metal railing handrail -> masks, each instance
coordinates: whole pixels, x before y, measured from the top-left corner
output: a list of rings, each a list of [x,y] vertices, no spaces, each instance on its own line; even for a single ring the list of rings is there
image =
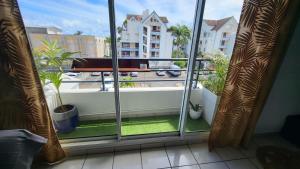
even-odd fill
[[[75,71],[78,72],[100,72],[101,74],[101,80],[73,80],[63,80],[62,83],[102,83],[102,91],[105,91],[105,82],[114,82],[114,80],[104,80],[104,72],[113,72],[113,70],[92,70],[90,71]],[[158,61],[188,61],[188,58],[118,58],[118,60],[139,60]],[[202,61],[211,61],[211,59],[205,58],[197,58],[196,60],[198,63],[197,69],[194,70],[194,74],[196,74],[196,80],[194,77],[193,80],[195,83],[194,87],[196,87],[198,82],[199,75],[203,75],[199,73],[201,72],[212,72],[215,70],[203,69],[199,69],[202,67],[200,66]],[[119,82],[159,82],[163,81],[176,82],[183,82],[186,80],[184,79],[148,79],[142,80],[132,79],[130,80],[119,80]],[[161,68],[148,68],[144,70],[142,69],[141,69],[137,72],[150,72],[167,71],[165,72],[174,71],[183,71],[183,72],[187,71],[187,69],[179,68],[181,69]],[[74,72],[74,69],[64,69],[64,72]],[[56,69],[49,69],[46,71],[54,71],[52,72],[59,71]],[[128,69],[126,72],[136,72],[136,71]],[[102,59],[106,59],[108,60],[112,58],[101,58]],[[80,59],[78,58],[73,58],[76,59]],[[99,59],[99,58],[95,58],[95,59]],[[119,72],[122,73],[122,71]]]

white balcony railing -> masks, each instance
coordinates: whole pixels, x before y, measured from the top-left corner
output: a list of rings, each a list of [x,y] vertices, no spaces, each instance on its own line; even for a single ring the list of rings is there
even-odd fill
[[[120,88],[120,100],[122,115],[122,117],[133,117],[154,116],[158,116],[174,114],[179,114],[183,91],[183,87],[155,87],[151,88]],[[90,120],[111,118],[115,118],[114,94],[112,90],[110,91],[102,92],[97,89],[68,89],[61,91],[62,100],[64,104],[72,104],[76,105],[79,111],[80,120]],[[199,88],[192,89],[191,100],[194,104],[199,104],[204,105],[204,111],[203,118],[210,124],[211,124],[217,104],[217,97],[199,84]],[[47,88],[45,92],[50,112],[53,113],[53,109],[57,106],[57,98],[55,90]]]

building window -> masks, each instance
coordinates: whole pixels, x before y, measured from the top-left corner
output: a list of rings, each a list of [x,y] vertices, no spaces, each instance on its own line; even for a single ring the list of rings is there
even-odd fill
[[[146,53],[147,53],[147,47],[145,46],[143,46],[143,52]]]
[[[153,43],[151,44],[152,48],[155,48],[155,44]]]
[[[144,35],[147,35],[147,27],[143,27],[143,31]]]
[[[155,52],[151,52],[151,57],[155,57]]]
[[[219,50],[223,52],[225,50],[223,48],[219,48],[221,49]]]
[[[122,44],[122,48],[129,48],[130,46],[130,44],[126,42],[123,42]]]
[[[138,51],[136,51],[135,54],[136,57],[140,56],[139,55]]]
[[[206,38],[207,34],[207,32],[204,32],[203,37]]]
[[[152,31],[157,32],[161,31],[160,30],[160,26],[153,26],[152,29]]]
[[[138,48],[139,48],[139,43],[135,43],[135,47]]]
[[[224,46],[225,44],[225,40],[222,40],[221,42],[221,46]]]
[[[202,40],[200,40],[200,45],[202,45]]]
[[[147,44],[147,38],[145,37],[143,37],[143,43],[146,44]]]
[[[226,38],[227,37],[227,33],[225,32],[223,32],[223,38]]]
[[[124,57],[128,57],[130,54],[130,52],[128,51],[122,51],[122,56]]]

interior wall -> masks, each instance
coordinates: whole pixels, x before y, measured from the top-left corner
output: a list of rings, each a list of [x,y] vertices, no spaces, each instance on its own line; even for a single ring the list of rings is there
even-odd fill
[[[259,120],[256,129],[256,133],[279,132],[283,126],[286,116],[294,114],[300,114],[300,17],[295,31],[293,35],[288,49],[285,57],[276,78]]]

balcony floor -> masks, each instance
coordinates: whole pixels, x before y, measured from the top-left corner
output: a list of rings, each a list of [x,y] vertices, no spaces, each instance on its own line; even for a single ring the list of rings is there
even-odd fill
[[[124,136],[145,134],[149,134],[171,132],[176,132],[178,128],[179,115],[167,115],[169,116],[146,117],[122,118],[122,135]],[[116,123],[114,119],[105,119],[107,120],[102,120],[86,121],[80,122],[79,126],[73,132],[65,134],[58,134],[60,139],[81,138],[85,137],[106,136],[112,135],[116,134]],[[195,120],[188,118],[186,128],[186,132],[203,131],[207,131],[211,128],[206,121],[202,118]]]

